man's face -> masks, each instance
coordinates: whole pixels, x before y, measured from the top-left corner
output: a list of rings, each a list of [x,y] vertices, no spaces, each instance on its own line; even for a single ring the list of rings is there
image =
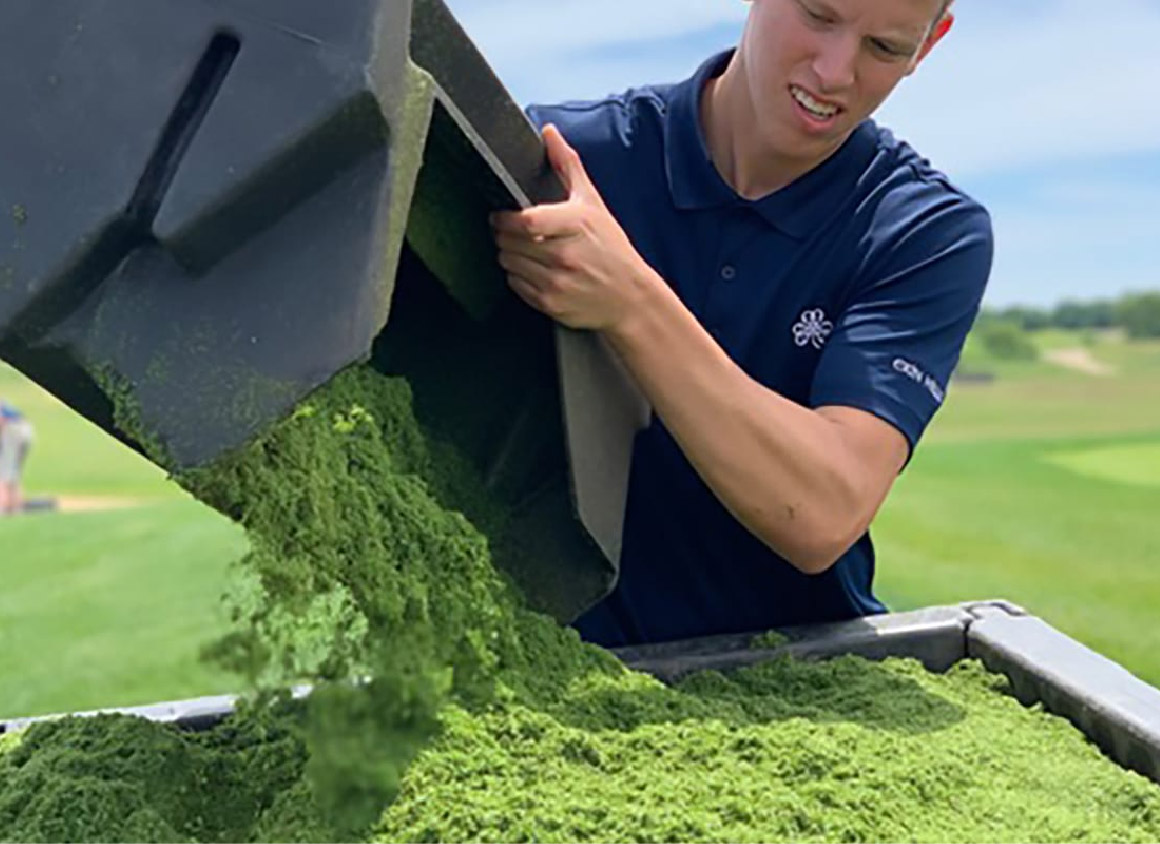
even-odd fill
[[[932,26],[941,7],[941,0],[754,0],[741,45],[745,76],[753,101],[757,126],[763,140],[784,156],[796,158],[825,157],[837,147],[861,121],[874,112],[901,80],[913,70],[946,29]]]

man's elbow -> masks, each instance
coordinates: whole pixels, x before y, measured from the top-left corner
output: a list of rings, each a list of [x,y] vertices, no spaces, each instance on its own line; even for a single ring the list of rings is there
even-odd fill
[[[845,550],[837,551],[831,546],[817,548],[811,547],[798,550],[786,557],[787,561],[803,574],[810,576],[821,575],[830,569],[841,557]]]
[[[781,548],[772,543],[768,543],[788,562],[803,574],[810,576],[820,575],[826,572],[849,550],[865,530],[859,523],[833,520],[826,523],[803,529],[797,539]]]

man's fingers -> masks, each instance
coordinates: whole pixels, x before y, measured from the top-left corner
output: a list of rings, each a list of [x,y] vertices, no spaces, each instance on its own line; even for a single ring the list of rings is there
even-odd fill
[[[576,166],[579,162],[579,158],[565,140],[557,128],[552,124],[548,124],[543,129],[542,136],[548,158],[554,170],[561,180],[569,196],[573,191]]]
[[[498,211],[489,215],[489,221],[496,234],[506,234],[534,242],[542,242],[578,236],[584,233],[586,221],[591,214],[593,202],[603,208],[599,193],[592,184],[578,155],[555,126],[550,124],[544,128],[543,136],[551,163],[568,189],[569,198],[563,202],[547,203],[516,211]]]
[[[545,247],[547,241],[531,239],[501,232],[495,235],[494,241],[500,253],[509,253],[521,255],[535,261],[547,267],[552,265],[550,253]]]
[[[528,208],[520,211],[502,211],[492,212],[489,216],[489,222],[493,230],[498,233],[526,236],[528,235],[528,221],[525,217]]]
[[[535,310],[543,312],[544,308],[541,299],[541,294],[539,290],[525,278],[510,273],[507,278],[509,287],[513,290],[520,299]]]
[[[581,229],[580,219],[576,208],[569,203],[537,205],[520,211],[496,212],[490,215],[490,221],[493,229],[498,233],[505,233],[532,240],[545,240],[575,236]]]
[[[550,163],[568,191],[570,198],[580,194],[586,194],[594,190],[579,155],[569,144],[554,124],[548,124],[543,129],[542,136]]]
[[[549,268],[534,258],[512,251],[500,250],[498,257],[500,266],[509,273],[520,277],[538,289],[550,281],[550,272]]]

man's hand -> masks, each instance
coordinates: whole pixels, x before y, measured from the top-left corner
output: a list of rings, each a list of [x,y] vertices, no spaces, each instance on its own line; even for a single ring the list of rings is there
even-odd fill
[[[653,284],[664,283],[641,257],[607,207],[586,172],[580,158],[552,124],[542,131],[549,159],[569,195],[564,202],[536,206],[516,212],[497,212],[491,216],[501,266],[506,270],[510,286],[527,304],[571,328],[613,332],[623,327]]]

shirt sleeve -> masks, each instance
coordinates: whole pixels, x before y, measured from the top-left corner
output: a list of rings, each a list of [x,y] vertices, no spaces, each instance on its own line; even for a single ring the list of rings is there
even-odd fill
[[[854,295],[841,312],[826,343],[811,387],[811,406],[839,405],[862,409],[894,425],[906,438],[912,452],[945,397],[951,375],[958,362],[965,339],[978,313],[992,264],[994,238],[987,210],[970,199],[944,189],[933,198],[928,192],[902,201],[911,208],[893,208],[888,216],[901,221],[879,233],[877,243],[872,242]]]
[[[550,108],[542,104],[527,104],[524,108],[524,113],[527,118],[538,131],[542,131],[544,126],[551,119],[544,114]]]

